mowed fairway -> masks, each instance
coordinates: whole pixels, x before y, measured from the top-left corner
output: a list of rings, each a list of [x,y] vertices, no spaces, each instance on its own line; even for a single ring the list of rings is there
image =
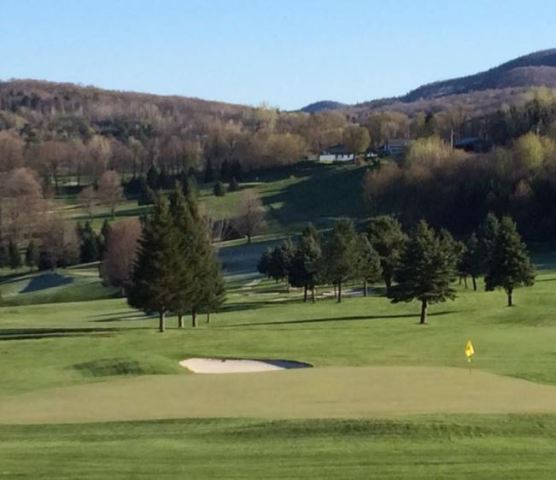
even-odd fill
[[[75,281],[56,287],[56,296],[48,296],[49,289],[17,294],[26,284],[7,288],[9,305],[0,309],[0,478],[104,479],[161,478],[328,478],[332,479],[403,478],[554,478],[556,464],[556,299],[552,293],[556,275],[542,271],[535,287],[516,291],[516,308],[507,309],[503,292],[473,292],[459,287],[457,301],[431,307],[430,326],[418,326],[416,304],[391,305],[378,288],[375,296],[346,298],[341,305],[321,297],[315,305],[300,303],[299,293],[286,294],[280,284],[234,280],[224,310],[196,329],[176,329],[173,317],[165,334],[156,333],[156,319],[129,309],[121,298],[62,303],[66,292],[72,300],[82,289],[101,288]],[[194,375],[177,365],[181,359],[201,356],[296,360],[311,363],[315,368],[254,374]],[[462,349],[470,337],[477,351],[470,374]],[[47,299],[58,303],[32,304]]]
[[[556,413],[556,387],[480,372],[470,373],[463,369],[436,367],[327,367],[323,368],[261,373],[217,375],[189,375],[147,376],[43,391],[0,400],[0,423],[55,423],[180,418],[229,418],[234,417],[277,419],[297,418],[373,418],[421,414],[452,413]]]

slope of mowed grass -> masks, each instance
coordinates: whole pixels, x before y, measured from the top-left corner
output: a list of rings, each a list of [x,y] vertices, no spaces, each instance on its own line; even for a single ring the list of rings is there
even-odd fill
[[[43,390],[4,398],[0,396],[0,424],[29,424],[153,420],[173,418],[252,418],[275,419],[340,418],[378,418],[441,413],[451,414],[544,413],[556,414],[556,387],[479,371],[469,372],[465,369],[438,367],[320,367],[277,372],[218,375],[142,375],[90,384]],[[131,369],[139,369],[139,373],[146,373],[140,362],[106,361],[86,364],[95,374],[114,374],[110,368],[120,368],[125,375]]]
[[[357,480],[378,479],[429,479],[434,478],[504,480],[511,478],[528,479],[552,479],[556,470],[556,416],[465,416],[417,418],[402,420],[345,421],[331,420],[287,421],[272,422],[248,420],[196,420],[39,426],[0,426],[0,476],[5,478],[78,479],[114,479],[190,478],[197,480],[221,478],[230,479],[304,479],[308,478]]]
[[[98,277],[98,264],[87,265],[54,271],[35,272],[12,278],[0,282],[0,289],[2,293],[2,305],[7,306],[13,306],[50,303],[58,303],[104,299],[115,294],[116,289],[103,286]]]
[[[164,334],[156,333],[157,320],[127,307],[123,299],[0,308],[0,393],[7,394],[111,379],[88,375],[74,366],[86,363],[115,359],[119,362],[138,362],[142,366],[124,374],[142,371],[149,373],[178,373],[183,371],[177,364],[182,359],[195,356],[290,359],[304,361],[317,366],[441,366],[466,367],[463,348],[468,338],[472,339],[476,349],[474,368],[545,383],[556,384],[556,320],[553,315],[556,305],[552,292],[556,274],[543,273],[534,287],[516,291],[517,307],[506,308],[503,292],[476,292],[460,289],[458,300],[431,307],[430,326],[417,325],[418,305],[414,303],[393,305],[384,297],[346,298],[341,305],[330,299],[311,304],[301,304],[299,294],[285,294],[281,286],[266,281],[256,286],[235,286],[228,294],[228,301],[221,312],[212,316],[211,325],[205,324],[202,316],[200,328],[177,330],[175,318],[168,318],[169,330]]]

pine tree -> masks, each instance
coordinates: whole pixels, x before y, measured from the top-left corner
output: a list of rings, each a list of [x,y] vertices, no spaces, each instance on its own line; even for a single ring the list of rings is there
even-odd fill
[[[159,173],[155,166],[151,164],[151,166],[147,172],[146,181],[148,187],[153,191],[154,191],[158,190],[159,184]]]
[[[382,275],[382,270],[380,262],[380,257],[376,251],[372,246],[366,234],[360,234],[357,239],[357,252],[355,269],[356,277],[363,280],[363,291],[365,298],[368,294],[368,283],[374,282],[380,279]]]
[[[171,188],[170,178],[169,177],[164,167],[162,167],[159,174],[157,184],[158,189],[166,189]]]
[[[221,181],[217,181],[219,182],[216,182],[213,188],[213,194],[218,197],[220,197],[225,196],[226,192],[226,190],[224,185]]]
[[[13,240],[10,240],[8,246],[8,264],[11,269],[16,269],[20,267],[22,263],[21,260],[21,255],[18,248],[16,244]]]
[[[316,230],[307,227],[302,234],[297,245],[291,261],[288,278],[291,285],[295,287],[304,287],[304,302],[306,302],[308,290],[311,290],[313,303],[315,300],[315,287],[318,281],[320,273],[322,253],[319,241],[314,236]]]
[[[480,255],[483,260],[482,271],[486,273],[490,260],[493,255],[497,238],[499,226],[499,221],[495,215],[491,213],[489,213],[483,222],[479,227],[478,232],[478,238]]]
[[[8,251],[4,242],[0,242],[0,268],[4,268],[4,267],[8,266]]]
[[[97,245],[97,253],[98,251],[97,258],[102,259],[106,249],[106,243],[109,235],[110,229],[110,225],[109,220],[105,219],[101,228],[100,234],[96,237]]]
[[[487,291],[491,291],[497,288],[503,288],[507,294],[508,306],[513,306],[513,292],[515,288],[522,286],[532,286],[534,283],[534,270],[529,257],[526,246],[523,242],[517,230],[515,222],[509,217],[503,217],[498,224],[496,236],[488,263],[487,271],[485,277],[485,287]]]
[[[272,255],[273,251],[268,247],[261,256],[257,265],[257,269],[260,274],[264,275],[269,278],[271,278],[271,269]]]
[[[36,266],[38,261],[38,250],[33,240],[31,240],[28,245],[26,249],[25,256],[25,265],[31,268]]]
[[[323,248],[323,262],[327,277],[332,283],[338,287],[338,292],[337,299],[340,304],[342,300],[342,287],[345,282],[355,277],[357,273],[356,269],[357,263],[358,247],[357,242],[358,238],[352,220],[342,219],[335,223],[332,231]]]
[[[81,263],[88,263],[96,261],[99,259],[99,242],[96,234],[91,226],[90,222],[86,222],[82,228],[78,229],[78,233],[80,244],[80,259]]]
[[[210,183],[215,180],[214,179],[214,171],[211,160],[209,158],[206,163],[204,173],[204,183]]]
[[[230,177],[230,167],[229,163],[226,159],[221,163],[220,170],[220,179],[223,181],[227,181]]]
[[[389,296],[395,271],[399,265],[407,240],[407,235],[403,232],[400,224],[396,219],[391,216],[380,216],[373,219],[368,230],[368,236],[372,246],[378,253],[380,257],[383,278],[385,283],[387,296]]]
[[[287,239],[280,245],[276,246],[272,249],[266,249],[263,253],[258,263],[257,268],[259,272],[267,277],[272,279],[277,282],[281,280],[287,279],[294,248],[291,240]]]
[[[138,205],[141,206],[146,205],[150,205],[154,203],[155,195],[153,190],[149,186],[147,181],[142,177],[139,182],[139,186]]]
[[[173,220],[166,198],[158,198],[153,208],[152,213],[147,216],[139,243],[139,247],[132,277],[132,285],[128,292],[128,302],[131,306],[147,312],[158,312],[160,333],[165,331],[165,316],[174,303],[177,282],[176,261],[178,254],[179,245]]]
[[[425,221],[420,221],[409,240],[402,256],[400,266],[396,273],[396,279],[398,284],[391,289],[392,303],[407,302],[415,299],[421,302],[421,309],[420,324],[427,324],[427,310],[429,305],[454,299],[456,295],[451,283],[456,279],[456,257],[453,247],[453,241],[445,235],[436,235],[433,229],[429,227]]]
[[[467,241],[465,250],[462,261],[462,267],[472,279],[473,289],[475,292],[477,289],[477,278],[484,274],[484,261],[478,239],[476,234],[473,232]]]
[[[221,271],[220,264],[214,252],[211,250],[211,254],[206,257],[205,275],[201,279],[203,288],[201,302],[201,308],[207,315],[207,323],[210,323],[210,319],[211,313],[218,311],[225,299],[225,283]]]
[[[174,261],[176,274],[175,295],[170,308],[178,316],[178,327],[183,328],[183,316],[190,311],[194,317],[194,308],[202,294],[202,286],[200,281],[203,252],[199,251],[200,245],[200,238],[199,226],[195,214],[196,206],[184,196],[180,186],[177,185],[171,197],[171,211],[178,244],[177,253]]]
[[[230,192],[234,192],[239,190],[239,184],[235,176],[233,177],[232,177],[228,187],[228,191]]]

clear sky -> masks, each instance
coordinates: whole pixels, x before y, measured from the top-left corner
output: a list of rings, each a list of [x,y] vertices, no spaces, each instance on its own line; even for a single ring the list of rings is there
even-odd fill
[[[424,83],[477,72],[531,51],[555,47],[556,2],[552,0],[470,0],[455,2],[444,0],[112,0],[0,0],[0,79],[31,78],[74,82],[106,88],[182,95],[247,104],[267,103],[285,109],[294,109],[316,100],[330,99],[349,103],[402,94]]]

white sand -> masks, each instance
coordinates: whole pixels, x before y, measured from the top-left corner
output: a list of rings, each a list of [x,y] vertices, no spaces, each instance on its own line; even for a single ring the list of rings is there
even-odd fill
[[[270,363],[263,360],[235,359],[196,358],[190,358],[179,362],[179,364],[195,373],[209,374],[236,373],[261,372],[283,370],[291,368],[299,368],[300,364],[296,362],[291,362],[283,361]]]

